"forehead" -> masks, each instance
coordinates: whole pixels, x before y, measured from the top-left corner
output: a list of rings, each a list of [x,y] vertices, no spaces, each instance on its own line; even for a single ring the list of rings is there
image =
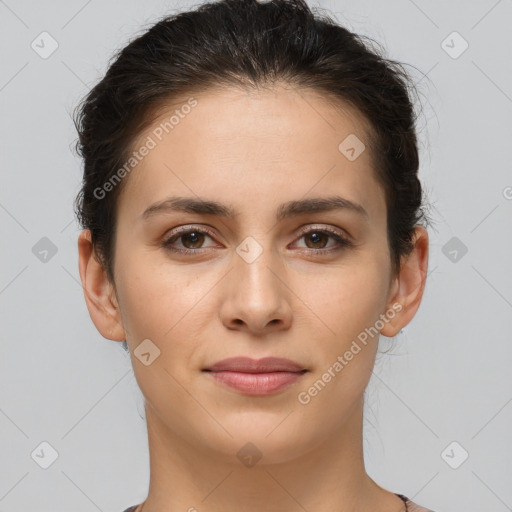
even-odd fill
[[[365,121],[356,111],[347,105],[335,104],[316,91],[277,86],[271,89],[245,90],[234,88],[219,88],[173,100],[172,104],[163,104],[153,117],[153,122],[140,133],[132,149],[138,152],[144,145],[150,147],[130,173],[118,207],[134,219],[151,203],[163,199],[166,195],[207,197],[235,206],[242,212],[246,206],[265,208],[275,199],[276,204],[308,196],[336,193],[364,206],[372,216],[382,215],[385,206],[383,192],[375,177]],[[346,153],[353,146],[357,152],[354,160],[354,151]]]

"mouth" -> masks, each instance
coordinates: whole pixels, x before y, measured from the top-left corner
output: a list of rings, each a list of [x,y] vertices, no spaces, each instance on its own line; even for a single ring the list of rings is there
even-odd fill
[[[308,370],[297,363],[287,359],[270,357],[257,360],[246,357],[237,357],[220,361],[202,371],[208,374],[219,384],[241,393],[254,396],[261,395],[268,395],[282,390],[299,381]]]

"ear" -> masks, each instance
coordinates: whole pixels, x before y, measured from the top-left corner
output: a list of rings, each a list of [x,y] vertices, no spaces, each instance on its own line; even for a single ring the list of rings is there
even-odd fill
[[[122,322],[114,287],[107,277],[106,272],[99,262],[95,251],[92,244],[91,234],[90,230],[83,230],[80,234],[78,239],[79,267],[80,276],[87,306],[91,319],[102,336],[113,341],[124,341],[126,337]]]
[[[406,258],[402,264],[398,275],[394,280],[390,288],[388,309],[392,309],[397,312],[393,318],[390,318],[381,331],[381,334],[388,337],[393,337],[404,327],[411,321],[419,307],[425,287],[428,264],[428,250],[429,244],[427,231],[422,226],[416,226],[413,238],[414,246],[413,250]]]

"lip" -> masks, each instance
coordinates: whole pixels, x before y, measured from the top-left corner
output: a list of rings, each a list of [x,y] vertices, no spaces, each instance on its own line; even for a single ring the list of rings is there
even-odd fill
[[[288,359],[273,357],[268,357],[260,359],[253,359],[249,357],[234,357],[219,361],[203,370],[215,372],[220,371],[227,371],[247,373],[259,373],[282,372],[299,372],[305,370],[303,366]]]
[[[299,364],[287,359],[272,357],[263,358],[258,360],[246,357],[235,357],[220,361],[202,371],[209,374],[221,384],[244,394],[253,395],[268,395],[282,390],[296,382],[308,371]]]

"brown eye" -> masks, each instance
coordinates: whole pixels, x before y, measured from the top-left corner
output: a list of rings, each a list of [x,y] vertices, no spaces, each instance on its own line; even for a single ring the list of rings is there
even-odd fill
[[[309,246],[306,241],[306,245],[310,248],[316,249],[320,249],[324,248],[327,243],[330,236],[324,232],[318,231],[312,231],[305,235],[304,236],[305,240],[311,242],[312,246]]]
[[[309,229],[309,231],[303,231],[299,239],[300,240],[304,239],[305,247],[303,251],[310,254],[327,255],[345,248],[353,247],[353,243],[347,238],[336,231],[325,228],[323,229]],[[328,244],[331,238],[334,242],[329,248]]]
[[[201,252],[206,238],[212,238],[212,235],[208,232],[201,229],[193,228],[187,228],[181,229],[162,242],[162,246],[167,250],[177,252],[186,253],[188,254]],[[179,246],[174,245],[178,242],[180,242]]]
[[[188,233],[180,235],[179,238],[181,238],[183,242],[182,242],[185,247],[195,249],[200,248],[200,247],[204,241],[204,233],[197,231],[192,231]]]
[[[162,242],[162,247],[169,251],[190,255],[194,253],[199,254],[208,249],[216,246],[204,246],[206,238],[213,239],[213,234],[205,230],[196,228],[185,227],[174,231],[172,235]],[[352,242],[334,230],[326,229],[311,229],[308,231],[304,231],[298,240],[304,239],[306,247],[301,249],[308,253],[322,255],[327,255],[344,248],[348,248],[353,246]],[[328,247],[329,239],[335,241]]]

